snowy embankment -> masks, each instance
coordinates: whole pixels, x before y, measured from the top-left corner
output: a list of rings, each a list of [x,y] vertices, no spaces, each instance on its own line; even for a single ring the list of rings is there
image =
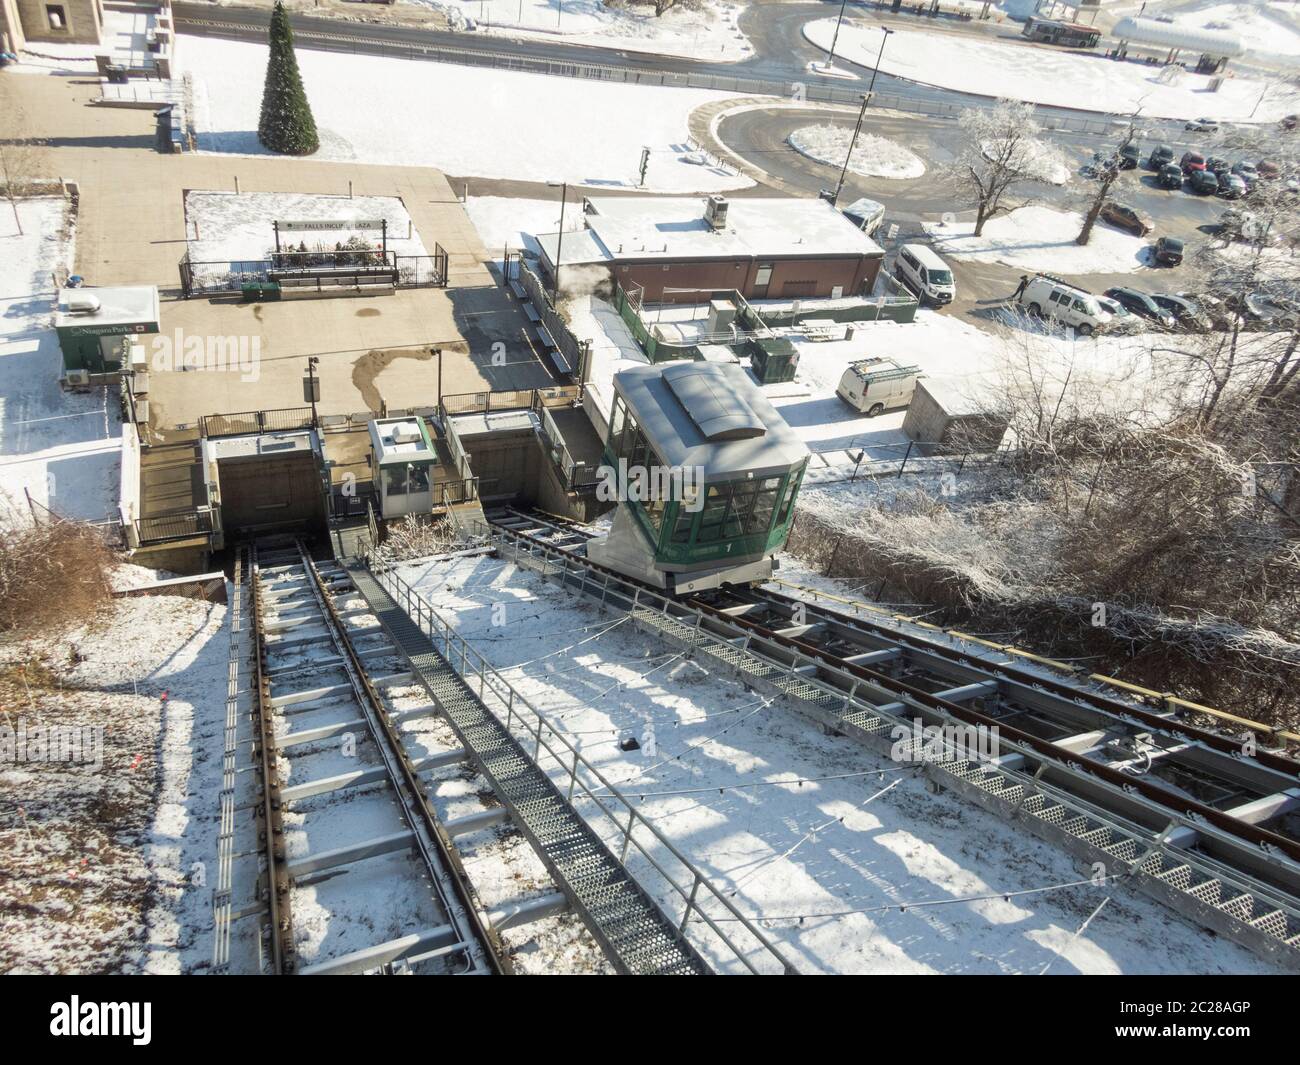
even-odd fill
[[[892,34],[880,65],[882,72],[926,84],[985,96],[1124,115],[1139,109],[1147,117],[1185,118],[1202,115],[1219,119],[1268,122],[1300,109],[1300,91],[1275,81],[1260,102],[1265,83],[1245,77],[1228,77],[1217,92],[1208,91],[1209,77],[1186,72],[1170,84],[1161,79],[1162,67],[1107,59],[1102,51],[1086,53],[987,40],[979,37],[899,29]],[[883,35],[878,27],[848,24],[841,28],[836,53],[864,67],[875,67]],[[828,49],[835,30],[835,18],[806,23],[803,34],[819,48]]]
[[[116,599],[94,622],[64,635],[8,644],[0,668],[0,686],[11,711],[3,727],[26,730],[28,757],[0,766],[0,786],[22,804],[7,803],[0,848],[0,967],[5,972],[168,973],[200,971],[211,959],[211,888],[216,841],[227,664],[226,607],[178,597]],[[35,728],[75,730],[82,739],[80,760],[58,762],[33,755],[31,743]]]
[[[550,0],[406,0],[412,4],[444,11],[453,25],[466,29],[472,20],[476,33],[520,38],[562,39],[566,42],[712,61],[738,62],[753,55],[753,47],[736,25],[743,4],[705,0],[691,7],[677,6],[657,17],[651,4],[613,6],[602,0],[566,0],[558,6]]]
[[[54,275],[72,267],[74,243],[68,226],[67,203],[60,197],[18,200],[21,235],[8,203],[0,208],[0,507],[28,514],[28,498],[37,508],[48,507],[64,517],[99,521],[115,513],[121,444],[116,395],[102,386],[85,395],[63,393],[58,383],[63,361],[51,319],[57,303]]]
[[[1065,275],[1130,272],[1152,264],[1149,257],[1151,239],[1135,236],[1113,228],[1099,220],[1093,230],[1088,245],[1080,246],[1075,242],[1084,221],[1080,213],[1041,206],[1026,206],[986,222],[981,237],[973,236],[974,222],[944,222],[923,224],[933,239],[935,250],[944,255],[981,262],[997,262],[1014,268]]]
[[[1058,887],[1080,879],[1069,858],[951,795],[930,795],[911,769],[821,732],[811,721],[632,627],[503,560],[481,557],[405,563],[405,575],[545,716],[748,916],[757,919],[802,972],[1003,972],[1008,973],[1266,971],[1261,963],[1123,888]],[[653,893],[665,890],[634,851],[629,865]],[[1084,930],[1079,928],[1107,894],[1111,901]],[[1052,888],[1008,901],[1003,893]],[[636,737],[640,749],[621,750],[627,737]],[[702,922],[692,921],[687,930],[701,935]]]
[[[709,91],[594,82],[579,79],[414,60],[321,52],[298,47],[298,61],[320,134],[318,160],[433,167],[456,176],[568,182],[610,189],[638,189],[642,147],[651,149],[644,190],[663,192],[710,192],[751,186],[751,179],[704,160],[689,142],[688,117],[697,106],[728,95]],[[264,45],[186,36],[177,47],[177,66],[195,78],[196,118],[201,150],[221,153],[267,154],[256,138],[267,53]]]
[[[925,164],[919,156],[893,141],[870,134],[859,134],[847,167],[850,171],[861,176],[894,179],[920,178],[925,172]],[[789,135],[788,142],[796,151],[818,162],[842,168],[852,138],[852,132],[849,128],[823,124],[799,128]]]

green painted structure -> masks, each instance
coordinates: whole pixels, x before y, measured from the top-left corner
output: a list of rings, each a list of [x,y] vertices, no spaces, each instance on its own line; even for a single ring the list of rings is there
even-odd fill
[[[159,300],[156,286],[122,286],[61,289],[54,323],[62,354],[65,372],[80,372],[97,375],[119,372],[132,344],[144,335],[159,332]]]

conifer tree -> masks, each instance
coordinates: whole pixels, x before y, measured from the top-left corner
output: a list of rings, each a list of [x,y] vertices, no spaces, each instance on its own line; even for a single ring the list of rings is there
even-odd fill
[[[269,37],[270,54],[267,68],[258,134],[260,143],[272,152],[294,155],[310,155],[319,149],[319,139],[313,115],[306,97],[296,59],[289,19],[282,2],[276,1],[270,24]]]

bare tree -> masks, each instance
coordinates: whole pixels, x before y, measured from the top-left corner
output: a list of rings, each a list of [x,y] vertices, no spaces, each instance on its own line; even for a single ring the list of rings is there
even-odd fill
[[[17,201],[34,182],[40,174],[41,161],[36,139],[26,135],[27,125],[25,112],[15,104],[10,110],[7,106],[0,110],[8,110],[4,127],[0,132],[0,178],[3,182],[6,197],[11,207],[19,233],[23,232]],[[12,104],[12,100],[6,100],[5,105]]]
[[[1021,205],[1007,199],[1013,190],[1030,183],[1049,181],[1064,165],[1063,157],[1056,146],[1043,139],[1043,129],[1036,120],[1032,104],[1000,99],[992,108],[978,107],[962,112],[959,123],[967,141],[954,162],[945,167],[944,176],[956,195],[976,211],[974,234],[980,236],[985,223],[991,218]]]
[[[1082,246],[1089,243],[1094,226],[1110,194],[1111,188],[1123,172],[1123,153],[1138,137],[1137,123],[1138,111],[1131,115],[1125,135],[1113,151],[1108,154],[1099,152],[1094,157],[1094,163],[1090,172],[1094,181],[1093,192],[1076,244]]]

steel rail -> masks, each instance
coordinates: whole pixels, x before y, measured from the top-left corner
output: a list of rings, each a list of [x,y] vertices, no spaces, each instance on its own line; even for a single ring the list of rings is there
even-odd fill
[[[1300,863],[1300,842],[1244,821],[1190,797],[1180,796],[1143,778],[1122,772],[1107,763],[1068,750],[991,716],[864,666],[849,662],[805,640],[782,634],[705,602],[697,595],[677,602],[737,631],[756,635],[775,645],[800,654],[815,663],[821,663],[896,696],[910,704],[979,728],[996,728],[1000,738],[1007,738],[1051,763],[1087,773],[1124,792],[1136,792],[1181,820],[1191,816],[1251,845],[1271,847]],[[571,550],[498,524],[498,528],[575,559],[594,571],[606,573],[630,586],[639,586],[662,596],[662,590],[598,564]],[[1169,732],[1169,723],[1162,721],[1161,730]]]
[[[259,758],[262,787],[262,800],[259,806],[259,833],[262,839],[266,863],[264,879],[269,922],[272,972],[279,976],[296,967],[291,913],[289,902],[290,881],[283,865],[285,857],[277,750],[269,681],[265,667],[265,640],[260,570],[256,544],[248,548],[250,563],[250,598],[255,646],[254,663],[254,713],[257,719]]]
[[[349,675],[364,713],[368,729],[385,763],[405,820],[413,830],[420,824],[425,832],[413,831],[413,837],[448,919],[458,925],[465,924],[480,948],[478,960],[467,943],[467,962],[472,970],[478,961],[486,961],[493,975],[513,974],[513,967],[500,938],[487,922],[475,900],[473,888],[451,836],[433,810],[406,749],[352,641],[320,573],[300,540],[297,545],[306,575],[311,579],[315,595],[336,647],[347,657]],[[449,886],[453,897],[446,895]]]
[[[1026,758],[1020,767],[1001,758],[989,762],[976,753],[950,752],[929,765],[927,773],[940,785],[1090,862],[1121,863],[1134,876],[1138,887],[1180,913],[1290,968],[1300,968],[1300,893],[1296,889],[1298,866],[1289,858],[1249,844],[1222,830],[1097,779],[1090,768],[1046,759],[1013,741],[1002,745]],[[759,686],[807,704],[809,715],[866,747],[891,748],[892,726],[913,727],[903,713],[908,709],[947,723],[954,720],[905,697],[900,698],[796,648],[786,648],[755,633],[720,624],[704,613],[555,545],[503,528],[494,537],[504,555],[599,602],[627,610],[641,628],[716,658]],[[1193,829],[1216,853],[1170,839],[1181,825]]]

